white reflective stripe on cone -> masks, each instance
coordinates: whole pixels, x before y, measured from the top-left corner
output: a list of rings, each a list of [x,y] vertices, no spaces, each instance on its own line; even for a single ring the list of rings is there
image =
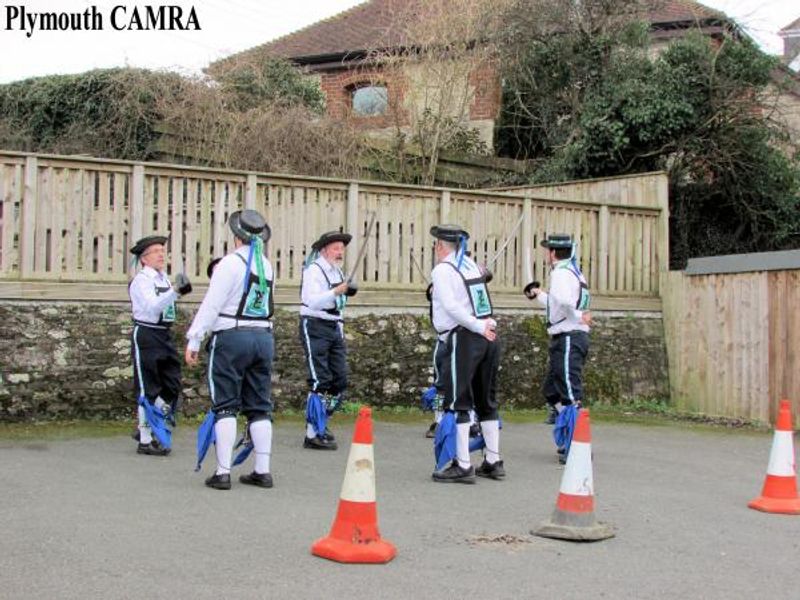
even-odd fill
[[[795,476],[794,448],[793,447],[793,433],[789,431],[775,430],[774,437],[767,472],[769,475],[782,476]]]
[[[352,443],[350,450],[344,479],[340,496],[341,499],[353,502],[376,502],[373,444]]]
[[[564,474],[562,477],[560,492],[564,494],[589,496],[593,494],[593,479],[591,459],[591,444],[583,442],[577,442],[573,441],[571,445]]]

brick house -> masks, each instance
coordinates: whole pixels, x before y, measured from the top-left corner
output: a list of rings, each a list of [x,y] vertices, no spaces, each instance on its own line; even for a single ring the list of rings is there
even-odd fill
[[[791,69],[796,72],[800,71],[800,17],[780,30],[779,34],[783,39],[784,48],[783,57],[784,63]]]
[[[235,62],[257,60],[262,57],[276,57],[285,58],[304,68],[318,80],[325,94],[328,115],[338,119],[348,119],[356,125],[377,135],[392,133],[394,126],[408,126],[411,111],[421,111],[421,106],[413,98],[418,75],[410,65],[404,70],[383,71],[379,65],[365,61],[371,50],[388,47],[405,48],[413,47],[413,42],[404,39],[398,28],[393,27],[398,11],[408,7],[413,0],[368,0],[351,9],[282,37],[231,56],[211,64],[207,70],[213,76]],[[731,23],[725,14],[691,0],[653,0],[653,8],[647,16],[651,24],[652,49],[657,52],[689,30],[699,30],[710,36],[720,36]],[[501,106],[501,84],[499,74],[489,65],[483,65],[469,72],[467,86],[469,96],[467,126],[476,129],[489,149],[493,147],[494,130]],[[781,101],[787,108],[791,124],[800,132],[800,95],[791,93]]]

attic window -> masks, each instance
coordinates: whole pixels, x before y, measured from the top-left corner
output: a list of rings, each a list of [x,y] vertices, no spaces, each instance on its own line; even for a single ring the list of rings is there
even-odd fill
[[[386,86],[382,85],[374,85],[366,84],[352,89],[351,94],[353,114],[360,116],[375,116],[384,114],[387,110],[388,106],[388,90]]]

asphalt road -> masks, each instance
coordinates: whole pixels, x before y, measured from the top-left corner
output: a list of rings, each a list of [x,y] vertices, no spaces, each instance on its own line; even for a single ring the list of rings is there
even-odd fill
[[[194,473],[194,432],[185,427],[178,430],[173,455],[165,458],[136,455],[134,442],[123,436],[39,443],[0,442],[0,598],[242,598],[493,598],[612,598],[800,599],[800,516],[768,515],[748,509],[745,504],[761,490],[772,438],[768,435],[593,423],[593,440],[597,517],[617,527],[617,538],[587,545],[533,537],[529,531],[552,512],[563,470],[557,464],[545,425],[507,424],[501,441],[508,476],[505,481],[480,480],[473,486],[436,484],[431,481],[432,453],[422,425],[379,423],[375,425],[378,510],[382,535],[397,546],[398,556],[388,565],[340,565],[310,555],[312,541],[327,534],[336,511],[352,427],[334,423],[341,450],[330,453],[301,449],[302,429],[299,423],[277,425],[272,464],[276,488],[267,490],[234,484],[232,491],[210,490],[202,482],[213,467],[213,456],[207,457],[204,473]]]

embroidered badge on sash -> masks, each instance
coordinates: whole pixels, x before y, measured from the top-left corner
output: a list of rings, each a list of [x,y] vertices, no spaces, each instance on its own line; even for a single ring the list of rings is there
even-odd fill
[[[243,315],[249,317],[260,317],[265,318],[268,314],[270,288],[269,286],[262,292],[259,288],[257,282],[253,282],[250,287],[243,311]]]

